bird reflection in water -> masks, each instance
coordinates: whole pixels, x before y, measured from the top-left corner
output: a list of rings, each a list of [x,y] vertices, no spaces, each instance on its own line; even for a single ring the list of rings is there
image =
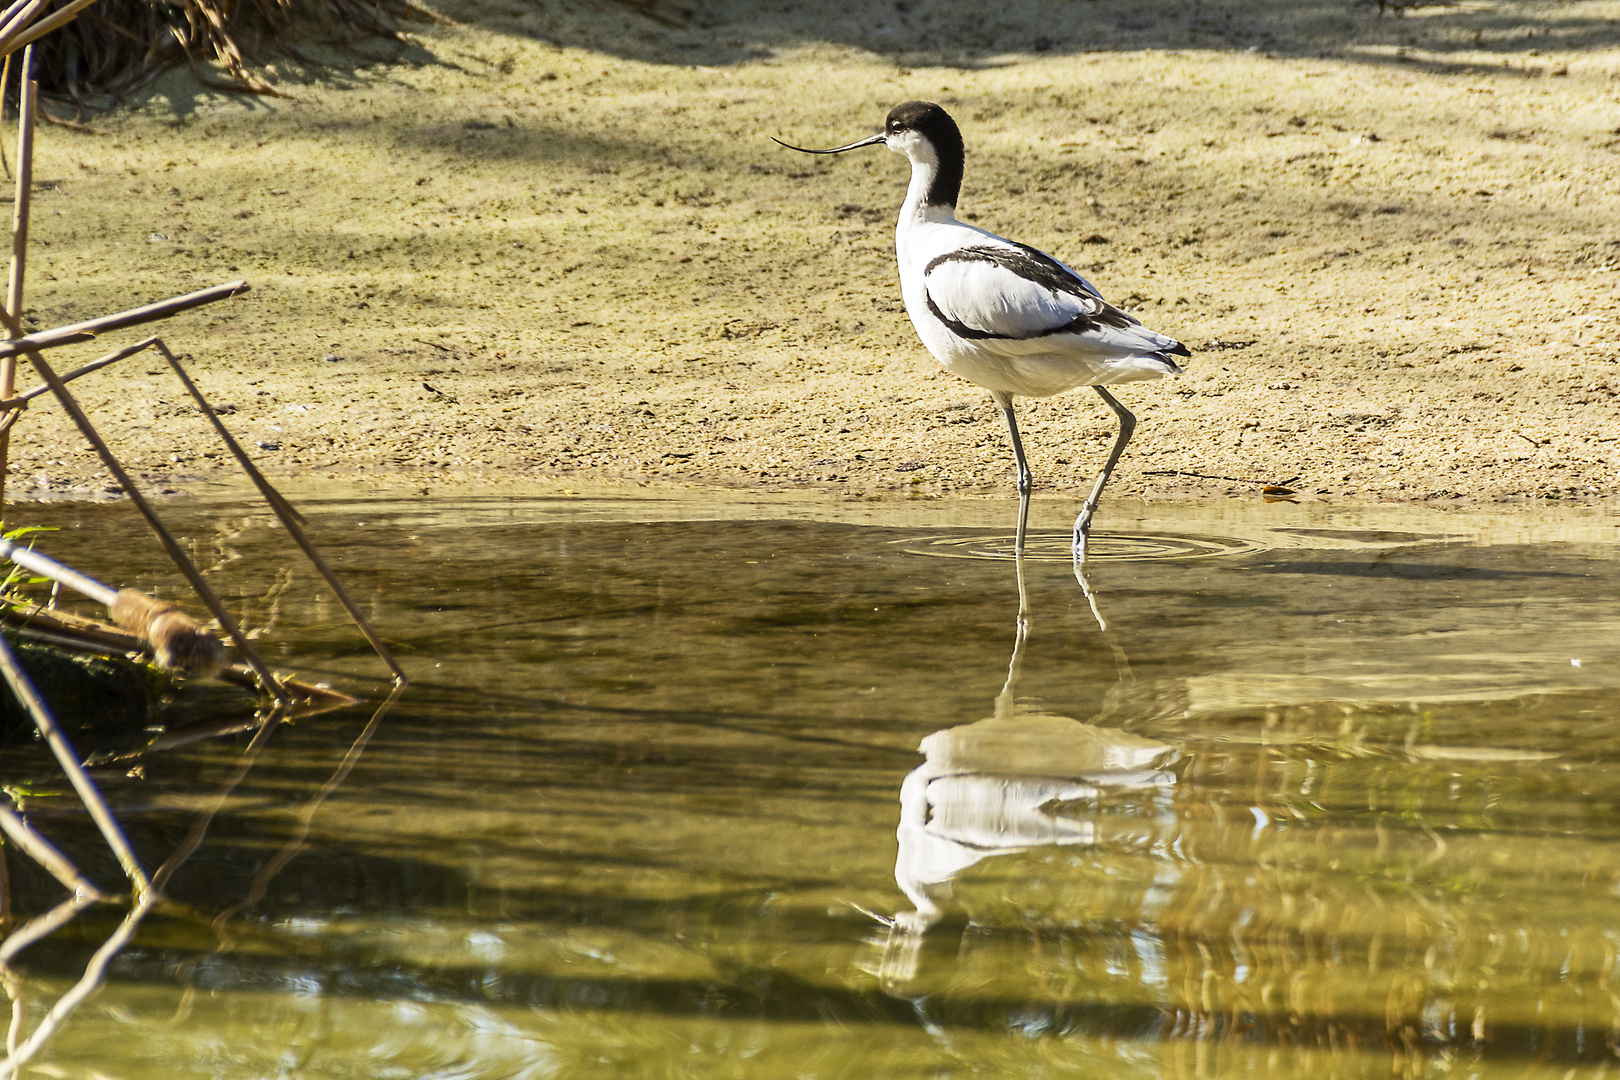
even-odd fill
[[[927,759],[902,782],[896,882],[916,907],[891,919],[880,974],[885,987],[899,993],[915,977],[924,933],[941,919],[957,876],[985,859],[1050,846],[1095,844],[1098,828],[1075,804],[1093,804],[1113,792],[1173,786],[1176,775],[1168,769],[1181,755],[1171,744],[1041,711],[1017,700],[1017,686],[1029,632],[1029,606],[1021,556],[1015,558],[1019,603],[1013,651],[1007,678],[990,718],[937,731],[922,740],[919,749]],[[1107,629],[1088,581],[1080,581],[1100,627]],[[1123,679],[1130,677],[1122,654],[1113,643]]]

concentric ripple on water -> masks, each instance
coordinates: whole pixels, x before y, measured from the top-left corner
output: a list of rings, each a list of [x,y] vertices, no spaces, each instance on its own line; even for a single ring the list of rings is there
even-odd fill
[[[1266,544],[1242,538],[1165,533],[1093,534],[1088,544],[1088,559],[1110,561],[1174,560],[1198,559],[1266,550]],[[1013,560],[1015,538],[1013,534],[923,536],[896,541],[907,553],[948,558]],[[1047,534],[1031,534],[1026,537],[1025,559],[1033,561],[1070,561],[1072,537],[1068,532]]]

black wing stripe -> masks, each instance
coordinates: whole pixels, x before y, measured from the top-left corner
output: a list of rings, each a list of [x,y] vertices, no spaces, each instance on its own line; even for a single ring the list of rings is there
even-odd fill
[[[1092,315],[1082,314],[1064,324],[1025,334],[1003,334],[977,329],[946,316],[937,306],[932,297],[925,294],[927,305],[931,313],[956,335],[966,339],[989,340],[1025,340],[1065,333],[1083,334],[1092,331],[1099,323]],[[1129,325],[1121,322],[1120,326]]]
[[[1067,333],[1084,334],[1102,326],[1123,329],[1133,325],[1133,320],[1122,311],[1085,290],[1077,279],[1056,261],[1036,249],[1019,244],[1013,249],[994,247],[968,247],[945,253],[930,261],[924,271],[925,279],[936,267],[949,262],[983,262],[996,266],[1053,292],[1073,296],[1098,305],[1098,311],[1078,315],[1066,323],[1025,334],[999,334],[972,327],[944,315],[924,288],[929,311],[956,335],[968,339],[1024,340]]]

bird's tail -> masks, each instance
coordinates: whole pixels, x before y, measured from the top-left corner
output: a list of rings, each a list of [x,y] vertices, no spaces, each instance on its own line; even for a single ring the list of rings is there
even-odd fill
[[[1156,353],[1155,359],[1164,366],[1167,374],[1174,375],[1181,375],[1184,370],[1171,356],[1191,357],[1191,353],[1187,346],[1179,341],[1174,339],[1165,338],[1167,346]]]
[[[1178,376],[1184,373],[1184,369],[1166,353],[1160,353],[1155,355],[1154,360],[1163,367],[1166,375]]]

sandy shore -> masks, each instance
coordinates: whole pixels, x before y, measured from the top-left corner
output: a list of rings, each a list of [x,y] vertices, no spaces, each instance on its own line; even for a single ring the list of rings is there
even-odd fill
[[[276,70],[292,101],[214,95],[179,71],[129,107],[91,121],[101,135],[42,129],[27,308],[30,327],[61,324],[239,277],[253,284],[247,296],[163,324],[161,331],[272,475],[394,485],[637,482],[932,495],[1011,492],[1011,451],[988,396],[942,371],[919,346],[898,300],[891,227],[906,179],[904,159],[878,150],[826,160],[789,154],[767,138],[829,146],[871,133],[899,100],[935,99],[957,116],[970,149],[961,215],[1076,264],[1111,298],[1195,350],[1185,377],[1123,388],[1142,424],[1112,490],[1121,497],[1255,496],[1263,483],[1285,482],[1304,498],[1351,500],[1613,499],[1620,479],[1620,3],[1474,3],[1380,16],[1375,5],[1163,3],[1116,15],[1102,5],[983,5],[920,1],[770,14],[745,4],[572,7],[453,3],[441,8],[456,24],[416,29],[421,44],[357,69]],[[161,366],[141,356],[75,384],[112,442],[156,492],[226,475],[226,458]],[[1020,406],[1038,487],[1075,494],[1108,448],[1113,417],[1086,391]],[[53,404],[26,414],[14,437],[11,497],[106,496],[106,478]],[[60,370],[141,336],[133,330],[56,354]]]

